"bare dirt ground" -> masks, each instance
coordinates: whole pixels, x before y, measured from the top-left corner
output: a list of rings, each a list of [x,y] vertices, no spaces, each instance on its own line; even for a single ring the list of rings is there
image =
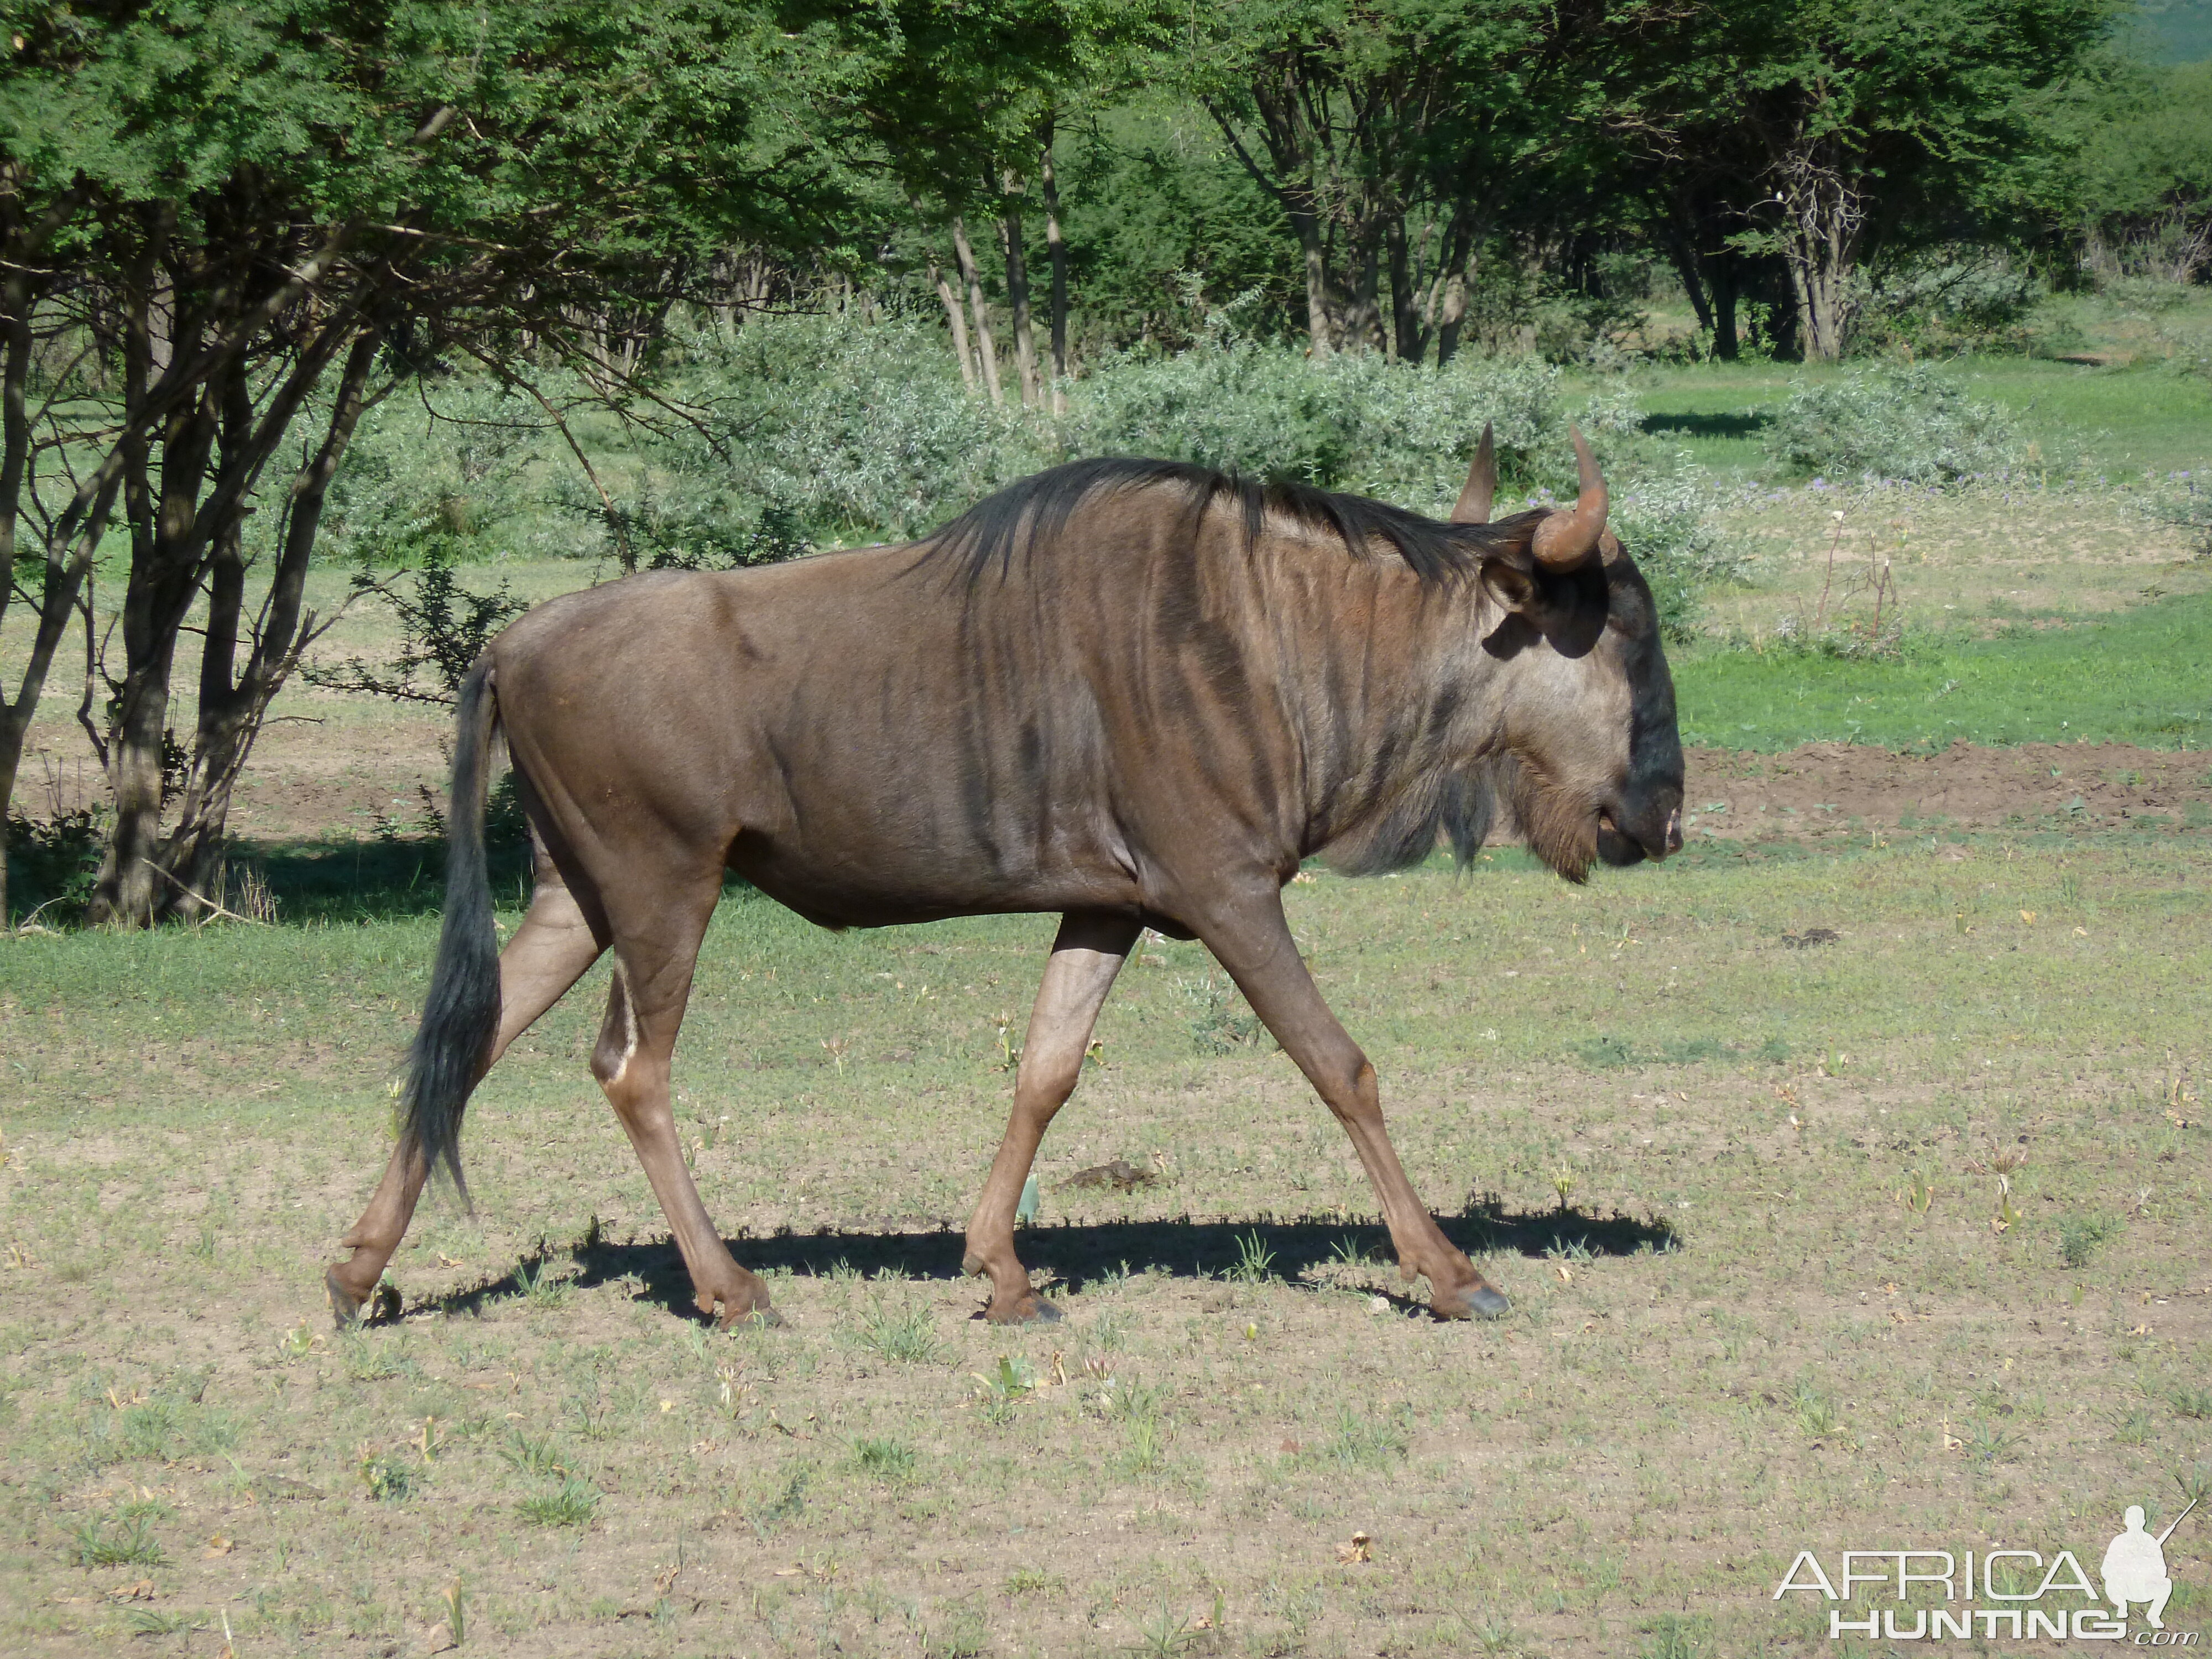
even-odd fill
[[[1960,743],[1931,756],[1914,756],[1869,746],[1820,743],[1773,755],[1705,749],[1690,750],[1686,806],[1698,828],[1711,837],[1736,840],[1863,832],[1870,828],[1931,826],[1982,831],[2048,820],[2104,830],[2133,823],[2187,820],[2212,810],[2212,764],[2202,752],[2157,750],[2118,744],[2033,744],[1994,749]]]

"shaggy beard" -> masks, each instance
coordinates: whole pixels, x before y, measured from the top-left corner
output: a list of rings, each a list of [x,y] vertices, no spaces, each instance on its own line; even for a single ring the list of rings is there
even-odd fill
[[[1504,757],[1494,764],[1493,782],[1508,803],[1531,851],[1563,878],[1578,884],[1583,882],[1597,857],[1598,819],[1595,811],[1558,788],[1539,768],[1517,757]]]

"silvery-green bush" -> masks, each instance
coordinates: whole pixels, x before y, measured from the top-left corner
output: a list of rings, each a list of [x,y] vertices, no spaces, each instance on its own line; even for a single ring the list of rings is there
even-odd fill
[[[475,562],[510,556],[575,556],[593,550],[599,532],[560,508],[573,465],[540,404],[523,392],[502,386],[487,376],[459,373],[410,381],[365,412],[331,484],[320,534],[323,550],[352,563],[407,568],[441,558]],[[546,375],[541,387],[557,407],[575,390],[562,374]],[[603,420],[604,435],[613,435],[614,422]]]
[[[1996,404],[1973,398],[1955,378],[1928,364],[1899,364],[1858,369],[1828,382],[1793,381],[1790,398],[1765,434],[1768,454],[1785,466],[1840,480],[1882,479],[1927,483],[1950,481],[2002,469],[2014,459],[2015,437],[2008,416]]]
[[[1508,480],[1530,478],[1547,445],[1566,453],[1559,369],[1536,360],[1459,360],[1441,372],[1400,364],[1374,355],[1339,355],[1316,361],[1293,348],[1215,337],[1183,353],[1110,358],[1073,387],[1062,443],[1071,455],[1130,454],[1185,460],[1257,477],[1292,477],[1327,488],[1352,489],[1439,514],[1456,498],[1475,440],[1486,420],[1493,425]]]
[[[1364,354],[1313,360],[1297,349],[1244,339],[1219,326],[1191,351],[1111,357],[1068,387],[1069,412],[1060,420],[990,402],[963,386],[941,331],[920,319],[790,316],[680,332],[659,388],[672,406],[640,405],[652,426],[622,428],[556,374],[540,383],[590,453],[637,563],[717,567],[786,556],[808,543],[918,537],[998,488],[1056,460],[1106,454],[1164,456],[1263,477],[1293,477],[1443,515],[1455,500],[1482,425],[1493,425],[1503,475],[1499,514],[1573,492],[1571,420],[1591,439],[1613,488],[1613,522],[1651,579],[1670,634],[1688,629],[1698,586],[1735,573],[1708,525],[1702,489],[1644,432],[1632,386],[1616,379],[1571,408],[1559,369],[1538,359],[1462,356],[1440,372]],[[605,557],[615,550],[605,507],[535,401],[487,380],[454,375],[372,410],[334,489],[333,548],[374,564],[562,554]]]
[[[916,536],[989,491],[1055,459],[1050,432],[1014,406],[995,406],[965,388],[940,335],[918,321],[804,316],[759,320],[728,335],[703,331],[689,341],[678,389],[704,410],[726,453],[730,487],[760,501],[785,504],[817,533],[844,538]]]
[[[1663,635],[1677,642],[1694,637],[1702,611],[1701,592],[1711,585],[1741,580],[1747,573],[1747,559],[1720,537],[1711,518],[1712,489],[1680,465],[1673,471],[1626,478],[1612,489],[1609,522],[1652,589]]]

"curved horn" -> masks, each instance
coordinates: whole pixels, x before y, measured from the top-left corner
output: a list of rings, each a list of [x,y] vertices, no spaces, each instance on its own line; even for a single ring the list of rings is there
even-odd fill
[[[1449,517],[1449,522],[1472,524],[1487,523],[1491,518],[1497,483],[1492,424],[1486,422],[1465,485]]]
[[[1596,548],[1605,528],[1608,501],[1607,487],[1589,447],[1577,429],[1570,428],[1579,468],[1579,495],[1574,508],[1555,511],[1536,528],[1531,548],[1535,560],[1550,569],[1567,569],[1582,564]]]

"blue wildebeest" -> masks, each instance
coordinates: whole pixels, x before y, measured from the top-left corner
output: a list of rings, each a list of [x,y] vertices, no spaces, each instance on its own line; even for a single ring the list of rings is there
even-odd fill
[[[765,1284],[732,1259],[683,1160],[670,1101],[670,1057],[726,870],[830,929],[1018,911],[1061,914],[1018,1068],[1012,1117],[967,1231],[965,1267],[991,1278],[991,1320],[1052,1318],[1013,1249],[1016,1205],[1046,1126],[1072,1091],[1100,1007],[1141,928],[1204,942],[1345,1127],[1378,1195],[1403,1274],[1426,1277],[1436,1316],[1497,1314],[1507,1304],[1443,1235],[1406,1177],[1384,1127],[1375,1070],[1322,1000],[1292,940],[1279,894],[1310,854],[1356,874],[1411,865],[1447,836],[1465,860],[1503,796],[1536,854],[1567,878],[1678,849],[1683,761],[1650,591],[1607,526],[1607,489],[1580,436],[1577,502],[1489,521],[1496,477],[1488,430],[1450,521],[1294,484],[1258,485],[1183,464],[1104,459],[1060,465],[996,494],[928,539],[733,573],[647,574],[548,602],[507,629],[475,664],[460,692],[445,918],[424,1017],[412,1045],[398,1146],[327,1283],[337,1317],[350,1322],[380,1278],[434,1164],[455,1176],[465,1103],[498,1055],[608,950],[616,955],[609,1004],[591,1061],[667,1217],[703,1313],[768,1315]],[[523,923],[499,950],[482,829],[492,746],[502,729],[534,837],[535,890]]]

